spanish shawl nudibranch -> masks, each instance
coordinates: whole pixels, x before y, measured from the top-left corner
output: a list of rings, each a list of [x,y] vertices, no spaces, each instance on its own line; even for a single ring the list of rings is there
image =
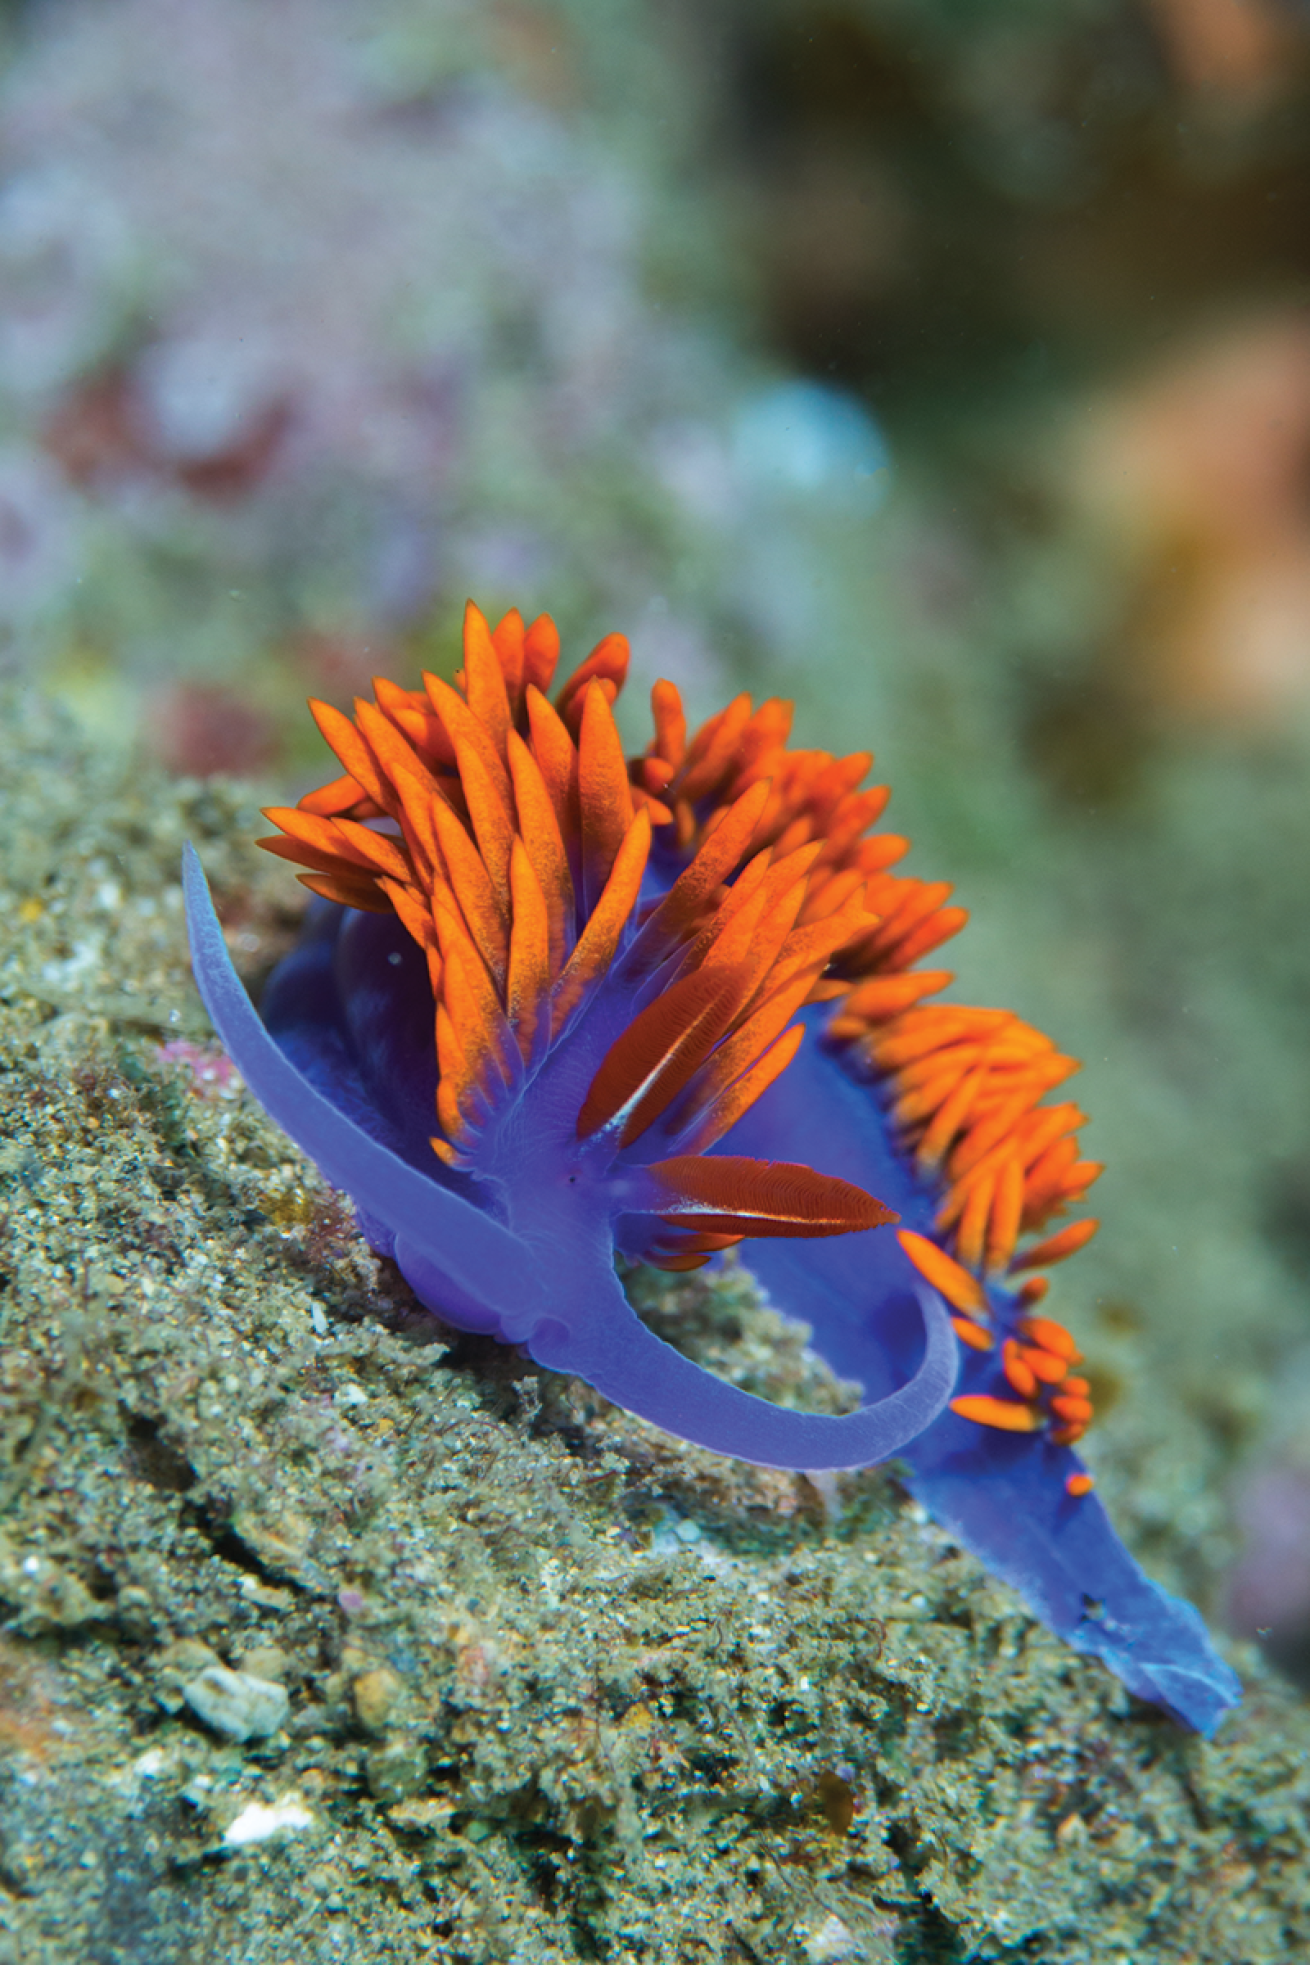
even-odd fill
[[[1077,1155],[1078,1109],[1044,1100],[1077,1066],[1012,1014],[927,1003],[953,978],[912,966],[965,922],[947,887],[891,873],[907,842],[871,831],[889,794],[859,787],[872,759],[787,749],[791,707],[741,696],[689,738],[676,689],[653,689],[654,741],[628,762],[611,712],[629,661],[624,637],[607,636],[548,701],[559,645],[553,622],[510,613],[495,629],[469,604],[461,675],[411,692],[381,678],[351,719],[323,703],[310,706],[345,775],[270,816],[280,834],[260,843],[301,866],[317,901],[300,946],[275,970],[257,1016],[233,970],[196,856],[188,848],[186,886],[195,976],[216,1027],[254,1094],[355,1205],[364,1233],[443,1319],[509,1341],[686,1439],[762,1464],[809,1469],[860,1466],[898,1454],[919,1499],[1077,1649],[1100,1655],[1133,1691],[1208,1734],[1241,1690],[1192,1607],[1151,1584],[1119,1542],[1072,1449],[1093,1414],[1073,1338],[1041,1310],[1046,1269],[1091,1237],[1088,1219],[1037,1236],[1100,1172]],[[680,1271],[750,1236],[751,1267],[839,1373],[863,1382],[868,1403],[842,1418],[783,1410],[727,1384],[660,1341],[630,1308],[614,1270],[614,1251]]]

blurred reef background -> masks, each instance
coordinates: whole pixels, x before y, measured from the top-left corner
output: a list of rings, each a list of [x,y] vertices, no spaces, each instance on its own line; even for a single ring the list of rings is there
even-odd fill
[[[902,1960],[1280,1962],[1308,1943],[1304,1801],[1252,1796],[1294,1778],[1273,1744],[1310,1741],[1310,11],[1302,0],[718,0],[4,0],[0,7],[0,1001],[4,1019],[0,1769],[0,1959],[177,1958]],[[1100,1488],[1143,1562],[1201,1604],[1257,1686],[1226,1761],[1176,1741],[967,1574],[1006,1689],[955,1681],[934,1650],[968,1593],[880,1475],[836,1499],[682,1453],[464,1343],[437,1365],[327,1199],[223,1078],[186,977],[173,867],[184,829],[204,845],[246,973],[258,981],[294,930],[295,883],[246,849],[257,801],[294,796],[326,773],[305,695],[345,702],[374,675],[454,670],[465,598],[555,614],[573,658],[615,627],[634,644],[625,728],[644,743],[643,686],[670,675],[701,717],[739,688],[796,697],[799,742],[874,750],[916,873],[953,880],[973,922],[948,952],[964,999],[1013,1007],[1078,1057],[1103,1233],[1057,1280],[1058,1303],[1092,1362],[1103,1417],[1087,1443]],[[772,1682],[741,1698],[728,1769],[692,1761],[733,1703],[704,1677],[755,1588],[803,1606],[766,1647],[809,1646],[836,1600],[832,1686],[858,1681],[872,1619],[937,1618],[909,1680],[883,1675],[859,1725]],[[404,1414],[416,1400],[487,1497],[415,1525]],[[251,1749],[176,1690],[263,1649],[244,1676],[291,1692]],[[796,1347],[763,1366],[758,1309],[735,1281],[708,1351],[781,1396],[809,1369]],[[303,1849],[331,1820],[341,1877],[293,1940],[278,1924]],[[403,1538],[452,1553],[403,1642],[392,1620]],[[72,1831],[83,1781],[130,1880],[96,1897]],[[624,1591],[659,1669],[604,1680]],[[983,1794],[1010,1828],[1009,1855],[949,1839]],[[237,1364],[196,1362],[198,1304],[222,1304]],[[1163,1843],[1199,1877],[1196,1900],[1170,1899],[1147,1851]],[[1043,1740],[1048,1787],[1006,1799],[1023,1738]],[[281,1385],[258,1443],[236,1423],[261,1373]],[[647,1831],[661,1862],[700,1864],[701,1897],[640,1866]],[[596,1659],[542,1634],[575,1617]],[[873,1599],[864,1560],[883,1536],[887,1567]],[[713,1578],[713,1618],[677,1611]],[[1040,1908],[1055,1876],[1078,1916]],[[676,1803],[681,1845],[649,1830]],[[255,1503],[285,1483],[287,1521]]]

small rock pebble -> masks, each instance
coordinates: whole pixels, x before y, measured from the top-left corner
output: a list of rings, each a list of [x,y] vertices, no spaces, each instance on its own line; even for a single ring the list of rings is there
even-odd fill
[[[403,1682],[397,1673],[388,1667],[382,1666],[365,1671],[355,1678],[351,1687],[352,1702],[358,1722],[362,1728],[371,1733],[380,1734],[386,1729],[388,1719],[404,1689]]]

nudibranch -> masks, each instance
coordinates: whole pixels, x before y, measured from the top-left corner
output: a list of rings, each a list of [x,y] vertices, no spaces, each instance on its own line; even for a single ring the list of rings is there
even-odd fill
[[[395,1260],[421,1301],[457,1327],[496,1335],[688,1440],[762,1464],[818,1471],[900,1457],[918,1499],[1076,1648],[1101,1656],[1134,1691],[1208,1734],[1240,1691],[1193,1608],[1149,1582],[1119,1541],[1073,1449],[1093,1414],[1074,1339],[1045,1311],[1046,1270],[1091,1237],[1091,1219],[1053,1225],[1101,1171],[1078,1155],[1079,1110],[1049,1096],[1077,1067],[1013,1014],[931,1003],[954,978],[916,965],[964,924],[947,886],[894,873],[907,842],[873,830],[889,794],[863,785],[872,758],[789,749],[790,705],[741,696],[690,736],[674,686],[655,684],[652,743],[627,760],[612,712],[629,663],[624,637],[608,635],[549,698],[560,646],[552,620],[509,614],[494,628],[468,604],[461,673],[408,690],[382,678],[353,714],[310,705],[343,775],[269,817],[279,831],[261,844],[297,865],[315,900],[299,947],[275,970],[257,1014],[233,970],[198,862],[188,848],[185,878],[195,977],[219,1034],[255,1096],[354,1204],[369,1244]],[[749,1237],[748,1265],[838,1373],[863,1384],[866,1403],[840,1418],[780,1408],[724,1382],[656,1338],[626,1301],[614,1253],[680,1271]]]

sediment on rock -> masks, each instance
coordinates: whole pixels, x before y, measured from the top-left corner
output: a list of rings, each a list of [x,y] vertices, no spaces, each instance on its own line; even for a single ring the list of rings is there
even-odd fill
[[[210,868],[237,959],[257,979],[295,928],[285,875],[250,849],[255,799],[242,787],[167,783],[104,761],[29,696],[6,704],[0,904],[0,1959],[148,1964],[193,1957],[490,1960],[977,1960],[1089,1965],[1120,1957],[1278,1965],[1310,1948],[1310,1727],[1303,1704],[1244,1653],[1252,1689],[1213,1747],[1183,1734],[1043,1631],[878,1470],[824,1480],[757,1470],[690,1449],[496,1345],[458,1336],[419,1311],[395,1271],[369,1254],[345,1209],[248,1097],[209,1038],[188,977],[177,880],[181,839],[192,836]],[[630,1279],[658,1328],[755,1391],[836,1411],[845,1396],[788,1325],[732,1266],[716,1279]]]

